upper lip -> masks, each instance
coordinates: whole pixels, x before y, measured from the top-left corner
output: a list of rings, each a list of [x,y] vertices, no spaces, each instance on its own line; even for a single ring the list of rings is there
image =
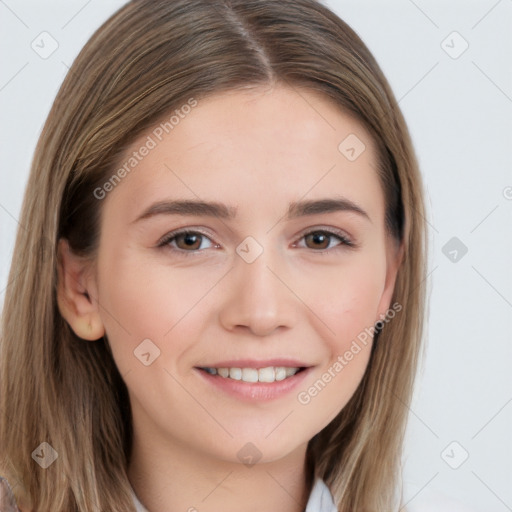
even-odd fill
[[[310,365],[295,359],[283,358],[271,358],[273,359],[259,360],[249,359],[227,360],[198,366],[198,368],[254,368],[279,367],[283,367],[300,368],[309,367]]]

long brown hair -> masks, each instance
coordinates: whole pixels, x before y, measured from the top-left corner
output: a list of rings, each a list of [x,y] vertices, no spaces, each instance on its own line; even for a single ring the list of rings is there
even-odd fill
[[[323,478],[332,491],[339,512],[390,510],[399,481],[402,440],[421,346],[425,300],[424,282],[426,245],[422,183],[408,130],[394,95],[373,56],[353,30],[321,3],[310,0],[134,0],[125,5],[97,30],[72,65],[57,96],[38,142],[26,191],[3,310],[0,355],[0,473],[10,481],[17,499],[40,512],[134,511],[127,474],[131,442],[131,416],[126,387],[114,363],[106,338],[94,343],[81,341],[61,317],[56,300],[58,239],[66,238],[74,252],[93,259],[97,246],[101,202],[93,192],[112,176],[115,162],[134,139],[192,97],[197,101],[213,94],[265,85],[280,84],[317,91],[364,124],[378,147],[378,174],[385,194],[387,231],[404,247],[404,259],[398,273],[392,302],[399,303],[404,310],[376,333],[368,368],[354,396],[336,418],[310,441],[307,452],[309,474]],[[44,470],[31,455],[45,441],[59,454],[55,462]]]

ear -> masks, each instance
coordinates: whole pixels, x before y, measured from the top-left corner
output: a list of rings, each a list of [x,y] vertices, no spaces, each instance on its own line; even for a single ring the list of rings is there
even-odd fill
[[[387,245],[386,252],[387,267],[385,283],[378,309],[378,313],[379,317],[374,321],[376,322],[385,318],[386,314],[390,307],[398,272],[403,260],[405,250],[403,242],[399,246],[393,238],[389,236],[385,244]]]
[[[59,311],[76,335],[84,340],[97,340],[104,336],[105,330],[99,312],[99,305],[97,301],[97,288],[95,279],[91,272],[90,263],[73,253],[66,239],[60,239],[58,246],[58,275],[57,296]]]

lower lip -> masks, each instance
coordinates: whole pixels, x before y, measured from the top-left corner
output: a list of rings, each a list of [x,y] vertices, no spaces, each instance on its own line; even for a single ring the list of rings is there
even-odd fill
[[[292,376],[280,381],[275,381],[272,383],[250,383],[239,380],[212,375],[195,367],[195,369],[208,384],[215,387],[228,394],[237,398],[252,401],[270,401],[281,397],[291,392],[299,386],[309,374],[313,367],[308,367]]]

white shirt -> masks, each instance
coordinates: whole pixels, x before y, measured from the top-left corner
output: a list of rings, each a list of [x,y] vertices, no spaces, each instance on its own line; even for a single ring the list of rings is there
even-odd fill
[[[404,512],[473,512],[462,504],[433,492],[427,490],[423,490],[408,503]],[[332,494],[322,479],[318,478],[314,483],[306,508],[306,512],[338,512],[333,500]],[[137,512],[148,512],[139,501],[133,492],[134,502]],[[407,483],[403,485],[408,492],[415,491],[417,487],[412,484]]]

